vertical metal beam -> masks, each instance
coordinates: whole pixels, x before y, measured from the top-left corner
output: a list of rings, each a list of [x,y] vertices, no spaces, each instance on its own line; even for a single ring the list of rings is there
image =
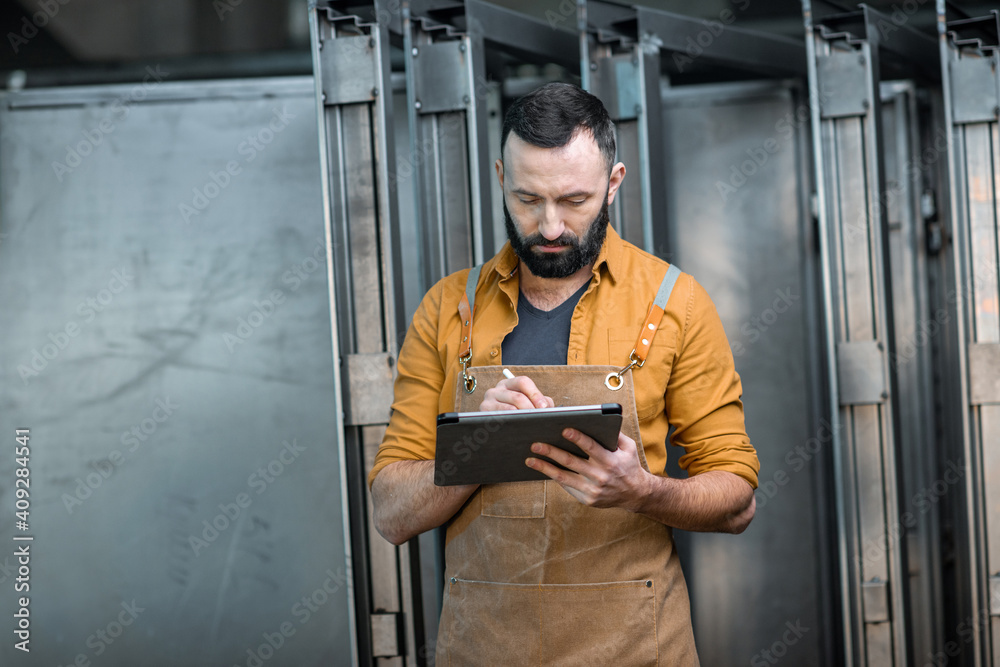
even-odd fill
[[[803,0],[804,11],[825,302],[830,383],[831,412],[840,424],[833,437],[841,560],[843,621],[847,665],[907,665],[903,551],[900,545],[896,455],[897,419],[894,371],[888,364],[894,350],[886,218],[881,196],[885,184],[880,149],[879,47],[876,35],[851,36],[814,25],[810,0]]]
[[[918,88],[911,80],[881,83],[883,129],[882,143],[886,174],[885,200],[891,258],[893,310],[896,355],[890,360],[898,379],[899,432],[902,498],[910,499],[910,504],[902,507],[902,517],[913,517],[898,524],[907,528],[903,544],[910,570],[905,581],[911,598],[908,607],[912,656],[933,655],[944,643],[942,637],[941,568],[942,541],[937,508],[925,505],[927,489],[935,489],[938,454],[931,346],[942,341],[937,335],[944,322],[943,311],[931,313],[929,292],[928,245],[925,230],[926,220],[935,214],[933,190],[924,191],[924,187],[936,184],[936,163],[944,160],[943,150],[930,144],[940,136],[920,121],[933,110],[917,106]]]
[[[415,208],[419,232],[423,240],[422,273],[426,287],[452,272],[480,263],[493,254],[492,211],[490,196],[490,164],[485,112],[488,96],[481,34],[460,32],[452,27],[421,16],[421,3],[417,2],[403,7],[403,31],[411,144],[409,154],[403,164],[417,175]]]
[[[959,543],[960,558],[970,593],[963,609],[970,620],[972,665],[1000,665],[1000,457],[997,445],[1000,441],[1000,317],[997,312],[1000,301],[1000,225],[1000,140],[997,135],[1000,118],[1000,13],[948,22],[944,0],[937,1],[942,79],[949,147],[949,180],[951,192],[951,231],[954,251],[953,264],[958,298],[954,300],[960,392],[957,418],[967,468],[965,490],[965,540]]]
[[[373,23],[337,10],[342,2],[310,2],[314,71],[317,95],[322,182],[328,246],[336,384],[345,398],[345,412],[336,417],[345,434],[342,460],[349,474],[345,503],[349,510],[348,558],[356,591],[356,641],[352,646],[352,664],[417,665],[414,650],[420,622],[419,586],[414,586],[410,576],[412,555],[407,544],[397,548],[380,538],[372,526],[366,478],[390,413],[397,326],[403,300],[393,298],[393,272],[399,265],[396,192],[390,185],[390,167],[396,163],[392,138],[392,114],[388,32],[386,23]],[[376,5],[367,8],[377,17],[380,13]]]

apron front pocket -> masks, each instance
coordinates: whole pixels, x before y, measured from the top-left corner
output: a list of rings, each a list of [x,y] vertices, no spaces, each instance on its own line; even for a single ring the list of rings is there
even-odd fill
[[[541,665],[551,666],[610,665],[636,667],[658,664],[655,587],[648,581],[635,581],[581,584],[507,584],[453,579],[447,584],[448,595],[441,629],[442,653],[448,656],[447,665]]]
[[[544,518],[546,502],[546,481],[527,481],[496,484],[486,484],[481,486],[482,515],[491,517],[531,519]]]

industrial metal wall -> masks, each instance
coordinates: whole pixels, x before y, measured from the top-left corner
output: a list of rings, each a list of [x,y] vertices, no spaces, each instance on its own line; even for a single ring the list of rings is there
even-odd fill
[[[355,633],[350,615],[352,596],[341,479],[342,461],[331,350],[331,323],[313,82],[306,78],[243,82],[173,83],[34,91],[4,95],[0,112],[0,303],[0,431],[13,451],[15,429],[30,429],[30,517],[28,529],[14,529],[14,456],[0,458],[0,531],[5,537],[0,612],[7,621],[0,662],[5,665],[103,664],[110,665],[246,665],[273,655],[270,664],[321,665],[350,664]],[[30,545],[30,655],[15,649],[10,628],[15,606],[12,545]],[[32,542],[10,542],[11,534],[34,537]]]

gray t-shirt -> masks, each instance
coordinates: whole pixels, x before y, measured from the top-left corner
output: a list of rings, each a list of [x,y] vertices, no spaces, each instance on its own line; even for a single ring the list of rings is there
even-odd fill
[[[517,310],[518,324],[502,341],[502,361],[504,365],[565,365],[567,361],[568,345],[572,316],[577,303],[590,285],[589,280],[575,293],[553,310],[543,311],[534,307],[523,294],[519,295]]]

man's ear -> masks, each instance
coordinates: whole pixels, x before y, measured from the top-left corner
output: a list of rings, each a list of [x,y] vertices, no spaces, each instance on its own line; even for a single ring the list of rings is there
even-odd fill
[[[502,159],[498,158],[495,162],[495,168],[497,176],[501,190],[503,190],[504,180],[504,172]]]
[[[619,162],[612,167],[609,182],[607,204],[610,206],[613,202],[617,191],[621,184],[625,176],[626,170],[624,164]]]

